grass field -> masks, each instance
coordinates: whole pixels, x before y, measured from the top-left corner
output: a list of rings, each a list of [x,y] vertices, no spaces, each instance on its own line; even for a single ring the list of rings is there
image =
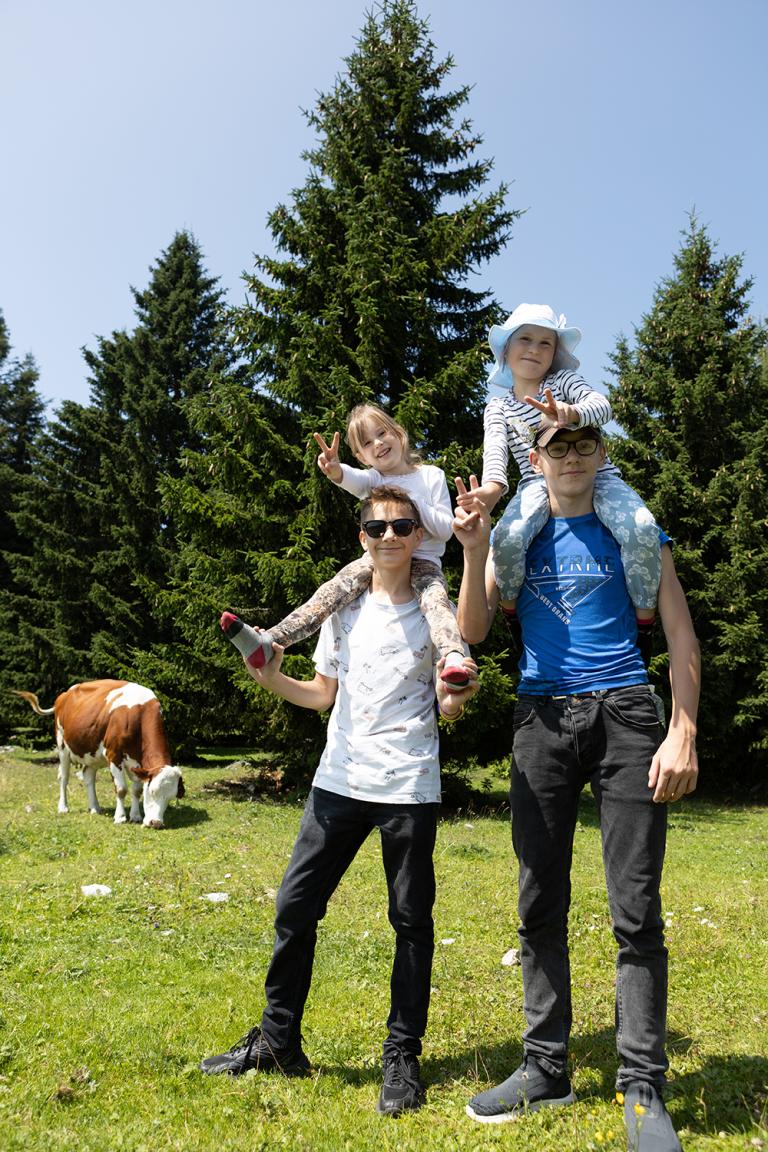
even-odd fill
[[[498,1127],[476,1125],[463,1114],[468,1096],[507,1075],[519,1063],[522,1004],[520,968],[501,966],[502,955],[516,944],[516,889],[507,817],[447,815],[438,831],[435,987],[422,1067],[430,1093],[421,1113],[395,1121],[375,1115],[392,946],[377,844],[370,839],[340,887],[321,927],[314,981],[304,1025],[305,1048],[316,1071],[305,1081],[252,1074],[236,1079],[203,1077],[196,1068],[201,1057],[226,1048],[261,1017],[264,974],[272,946],[273,902],[299,822],[299,805],[238,799],[240,790],[215,786],[233,776],[223,765],[185,770],[186,798],[169,809],[165,832],[112,824],[111,782],[103,772],[96,784],[108,815],[88,816],[83,787],[72,782],[69,815],[57,815],[56,766],[6,751],[0,754],[0,1144],[3,1152],[22,1150],[262,1150],[520,1150],[625,1149],[621,1109],[613,1099],[613,943],[604,892],[594,806],[585,798],[576,840],[572,934],[575,1023],[571,1063],[577,1105]],[[768,1148],[768,811],[691,802],[673,809],[664,889],[671,962],[669,1108],[687,1150]],[[111,894],[87,898],[80,889],[89,884],[107,885]]]

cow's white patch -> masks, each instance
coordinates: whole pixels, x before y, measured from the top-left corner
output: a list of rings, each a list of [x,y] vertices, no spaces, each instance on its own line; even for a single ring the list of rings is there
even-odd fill
[[[145,784],[143,796],[144,808],[144,824],[148,825],[154,822],[164,823],[164,815],[169,801],[177,796],[181,772],[179,768],[171,766],[165,766],[153,779]]]
[[[142,705],[155,698],[155,694],[150,689],[135,683],[128,683],[121,687],[110,691],[105,698],[110,712],[119,707],[124,706],[129,708],[138,705]]]

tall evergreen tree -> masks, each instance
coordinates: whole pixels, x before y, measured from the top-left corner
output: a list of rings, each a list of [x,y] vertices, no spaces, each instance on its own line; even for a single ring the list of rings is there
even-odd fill
[[[505,187],[483,194],[492,164],[474,156],[481,141],[461,114],[469,89],[443,90],[454,61],[437,59],[435,47],[411,0],[385,0],[366,20],[356,47],[330,93],[320,96],[307,118],[317,135],[316,146],[304,155],[310,167],[305,184],[269,216],[277,255],[257,259],[255,272],[247,278],[249,302],[233,314],[237,346],[250,370],[251,394],[225,386],[199,414],[217,446],[214,463],[189,458],[188,486],[180,485],[173,495],[174,507],[203,507],[196,485],[204,484],[206,508],[198,520],[200,557],[207,557],[217,528],[205,516],[215,505],[236,533],[212,567],[189,556],[190,569],[198,574],[200,601],[224,595],[233,606],[250,606],[252,622],[265,624],[280,618],[336,567],[356,555],[353,502],[318,475],[311,432],[342,429],[349,408],[365,399],[384,404],[404,423],[423,455],[464,471],[478,461],[484,399],[483,340],[498,309],[486,291],[471,288],[469,278],[503,247],[517,213],[504,208]],[[280,705],[272,703],[261,728],[287,724]],[[291,716],[291,733],[306,720]],[[207,582],[215,571],[217,588]]]
[[[628,434],[611,445],[627,479],[646,497],[659,522],[674,539],[675,561],[689,600],[703,655],[703,691],[700,718],[700,751],[705,777],[722,785],[755,777],[765,767],[768,750],[768,683],[763,639],[768,629],[768,590],[764,576],[768,557],[768,489],[765,465],[766,429],[768,425],[768,382],[761,354],[768,338],[766,328],[749,316],[750,279],[741,279],[742,257],[719,257],[705,229],[693,217],[675,259],[675,274],[659,282],[652,308],[636,331],[634,345],[622,338],[612,358],[616,382],[609,390],[615,416]]]
[[[17,687],[20,680],[48,700],[75,680],[93,677],[89,647],[100,616],[93,598],[93,564],[108,542],[109,511],[101,497],[99,444],[102,440],[103,416],[97,409],[66,401],[36,440],[32,448],[30,473],[22,479],[13,516],[23,547],[12,559],[13,577],[11,606],[18,624],[10,665]]]
[[[37,388],[39,373],[33,358],[28,355],[20,360],[11,357],[10,336],[3,315],[0,311],[0,685],[7,688],[17,686],[16,676],[25,670],[18,660],[18,644],[19,624],[16,573],[28,554],[28,549],[18,530],[15,518],[21,491],[32,470],[32,446],[45,423],[45,406]]]

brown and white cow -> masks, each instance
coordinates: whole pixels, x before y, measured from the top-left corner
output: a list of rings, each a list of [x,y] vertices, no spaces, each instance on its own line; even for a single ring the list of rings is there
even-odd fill
[[[180,770],[172,765],[158,700],[151,690],[138,684],[119,680],[98,680],[76,684],[58,696],[52,708],[41,709],[37,696],[31,692],[17,691],[39,715],[54,715],[55,732],[59,755],[60,798],[58,808],[60,813],[68,813],[67,790],[71,762],[80,766],[87,793],[90,813],[101,813],[94,786],[97,767],[108,765],[114,781],[117,798],[114,823],[142,823],[140,800],[143,791],[144,825],[163,829],[165,811],[170,799],[184,797],[184,786]],[[130,817],[126,816],[124,801],[128,791],[126,777],[131,787]]]

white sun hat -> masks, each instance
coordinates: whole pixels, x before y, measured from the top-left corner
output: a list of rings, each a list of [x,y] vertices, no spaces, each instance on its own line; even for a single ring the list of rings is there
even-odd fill
[[[558,317],[549,305],[522,303],[509,315],[502,325],[493,325],[489,331],[488,342],[493,353],[496,365],[489,378],[489,383],[501,383],[501,375],[504,364],[504,352],[508,341],[515,331],[524,325],[533,325],[553,330],[557,335],[557,347],[550,371],[573,370],[579,368],[579,361],[573,354],[573,350],[579,342],[582,334],[580,329],[574,326],[567,326],[566,317],[562,314]]]

